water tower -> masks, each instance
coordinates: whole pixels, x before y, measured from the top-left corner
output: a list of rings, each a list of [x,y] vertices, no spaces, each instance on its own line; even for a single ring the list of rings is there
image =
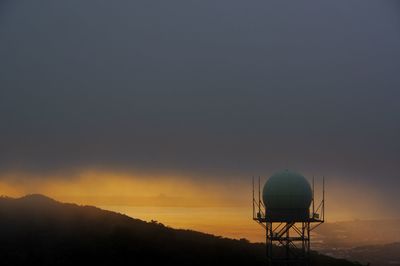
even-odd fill
[[[268,179],[263,188],[261,197],[260,182],[260,176],[258,179],[258,200],[254,194],[254,177],[253,180],[253,219],[263,227],[266,231],[266,249],[267,261],[269,266],[282,265],[310,265],[310,232],[324,222],[325,208],[324,206],[325,200],[324,177],[322,184],[322,200],[315,206],[314,189],[314,177],[311,185],[303,175],[290,171],[286,170],[274,174]]]

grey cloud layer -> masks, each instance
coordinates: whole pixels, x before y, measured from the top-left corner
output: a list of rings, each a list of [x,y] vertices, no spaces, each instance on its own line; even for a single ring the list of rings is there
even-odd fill
[[[382,179],[397,184],[400,149],[399,135],[400,131],[400,28],[399,5],[393,1],[228,1],[56,1],[44,0],[39,4],[35,1],[6,1],[1,5],[0,32],[0,117],[1,121],[0,166],[3,170],[20,169],[43,171],[95,166],[186,171],[203,174],[245,175],[261,173],[284,167],[363,178],[375,183]]]

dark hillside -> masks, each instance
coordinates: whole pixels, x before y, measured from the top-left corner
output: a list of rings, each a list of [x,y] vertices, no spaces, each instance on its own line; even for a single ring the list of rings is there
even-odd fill
[[[0,198],[0,257],[1,265],[248,265],[265,265],[264,245],[248,243],[244,240],[233,240],[188,230],[178,230],[166,227],[158,223],[149,223],[123,215],[93,207],[70,204],[60,203],[41,195],[31,195],[19,199],[5,198]],[[354,265],[353,263],[320,255],[314,254],[313,259],[316,265]]]

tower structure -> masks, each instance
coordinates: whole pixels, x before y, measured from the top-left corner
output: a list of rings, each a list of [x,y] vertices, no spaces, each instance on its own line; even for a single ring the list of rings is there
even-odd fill
[[[325,210],[325,183],[323,177],[322,188],[322,199],[316,206],[315,202],[314,177],[311,185],[303,175],[286,170],[273,174],[266,182],[261,193],[261,185],[260,176],[258,179],[258,198],[255,194],[254,176],[253,179],[253,220],[260,224],[266,230],[266,253],[268,266],[282,265],[289,266],[296,265],[307,266],[311,264],[310,257],[310,232],[324,222]]]

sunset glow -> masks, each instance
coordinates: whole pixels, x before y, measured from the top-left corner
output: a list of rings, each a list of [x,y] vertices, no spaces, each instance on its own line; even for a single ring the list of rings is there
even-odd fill
[[[0,188],[4,195],[16,197],[37,193],[46,195],[62,202],[75,203],[82,205],[90,205],[119,212],[132,217],[148,221],[155,220],[169,226],[184,229],[191,229],[228,237],[249,239],[253,241],[263,241],[263,236],[261,228],[251,220],[251,178],[247,178],[248,182],[200,182],[189,176],[169,176],[151,175],[90,170],[86,170],[78,173],[69,178],[53,175],[52,178],[35,176],[24,173],[5,174],[1,177]],[[384,204],[380,204],[376,197],[365,188],[358,187],[357,192],[351,188],[344,189],[340,184],[329,184],[327,207],[329,211],[328,222],[352,220],[358,217],[372,219],[384,211]],[[354,195],[359,195],[360,200],[354,200]],[[364,195],[369,193],[368,202]],[[30,177],[21,182],[22,177]]]
[[[48,266],[113,265],[237,266],[248,265],[383,266],[400,265],[400,140],[400,4],[396,1],[357,0],[257,1],[208,0],[194,1],[120,1],[72,0],[64,1],[0,0],[0,266],[37,265]]]

